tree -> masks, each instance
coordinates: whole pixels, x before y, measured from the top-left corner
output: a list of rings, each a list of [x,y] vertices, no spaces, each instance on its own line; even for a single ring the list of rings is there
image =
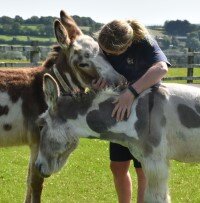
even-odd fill
[[[53,36],[54,34],[54,30],[52,25],[45,25],[44,28],[44,34],[43,32],[44,36]]]
[[[53,27],[51,24],[49,26],[48,24],[46,25],[41,24],[43,25],[38,25],[37,27],[37,31],[40,36],[47,36],[51,37],[54,36],[54,32]]]
[[[19,24],[23,23],[24,19],[23,21],[23,18],[18,15],[16,15],[14,19],[15,24],[16,23],[21,23]]]
[[[20,23],[16,22],[12,24],[11,27],[11,34],[20,34]]]
[[[179,44],[179,40],[175,37],[173,35],[172,39],[171,44],[172,42],[173,47],[177,47]]]
[[[167,36],[164,36],[162,41],[163,49],[168,49],[171,43],[171,39]]]
[[[26,20],[25,22],[28,24],[38,24],[39,22],[39,18],[36,16],[32,16],[32,17]]]
[[[11,24],[15,21],[13,19],[7,16],[2,16],[0,19],[0,23],[3,24]]]
[[[40,25],[41,24],[48,25],[53,25],[54,18],[50,16],[46,16],[48,17],[41,17],[39,20]]]
[[[4,24],[2,27],[2,28],[4,32],[4,34],[10,34],[12,29],[12,25],[10,24]]]
[[[193,25],[188,22],[190,21],[184,20],[185,21],[177,20],[175,21],[166,21],[164,24],[164,28],[167,33],[171,35],[185,35],[190,32],[194,30],[192,29],[195,29]]]
[[[200,49],[200,40],[199,36],[200,32],[191,32],[193,33],[189,33],[187,37],[186,47],[187,45],[187,47],[192,49],[196,51],[199,51]]]

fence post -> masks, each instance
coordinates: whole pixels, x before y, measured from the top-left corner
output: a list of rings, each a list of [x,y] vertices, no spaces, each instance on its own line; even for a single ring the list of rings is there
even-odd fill
[[[189,48],[188,51],[188,64],[187,73],[187,77],[193,77],[193,70],[194,58],[194,54],[191,48]],[[187,83],[193,83],[193,80],[187,80]]]
[[[31,66],[38,66],[40,58],[40,49],[38,45],[38,41],[32,41],[31,44],[30,56],[30,60]]]

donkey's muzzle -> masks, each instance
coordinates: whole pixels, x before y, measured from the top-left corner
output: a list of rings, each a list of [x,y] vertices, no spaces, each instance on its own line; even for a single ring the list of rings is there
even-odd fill
[[[39,173],[41,177],[46,178],[50,177],[50,175],[49,174],[45,174],[42,169],[43,169],[43,166],[41,162],[36,162],[35,165],[35,167]]]

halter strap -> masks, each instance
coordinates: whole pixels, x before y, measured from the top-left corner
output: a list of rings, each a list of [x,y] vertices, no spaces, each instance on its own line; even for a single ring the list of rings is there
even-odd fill
[[[56,67],[55,63],[53,66],[53,71],[57,79],[64,90],[66,92],[71,92],[70,88],[69,87],[64,80]]]

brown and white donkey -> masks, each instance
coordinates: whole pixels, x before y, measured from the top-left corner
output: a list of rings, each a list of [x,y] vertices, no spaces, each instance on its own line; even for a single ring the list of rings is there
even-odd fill
[[[44,74],[48,73],[54,76],[59,84],[61,89],[66,92],[71,92],[77,88],[82,89],[88,86],[92,78],[103,77],[111,83],[120,83],[125,79],[120,75],[119,75],[105,59],[99,48],[98,43],[88,36],[84,35],[76,24],[74,20],[63,11],[60,11],[60,18],[61,22],[58,20],[55,21],[54,26],[55,34],[59,45],[54,47],[49,58],[45,62],[43,66],[32,68],[0,69],[0,147],[6,147],[20,145],[29,145],[31,153],[27,181],[27,192],[25,202],[40,202],[42,189],[43,179],[39,174],[35,168],[35,161],[38,154],[38,151],[40,139],[40,132],[35,122],[40,114],[47,109],[47,105],[45,101],[42,84]]]

